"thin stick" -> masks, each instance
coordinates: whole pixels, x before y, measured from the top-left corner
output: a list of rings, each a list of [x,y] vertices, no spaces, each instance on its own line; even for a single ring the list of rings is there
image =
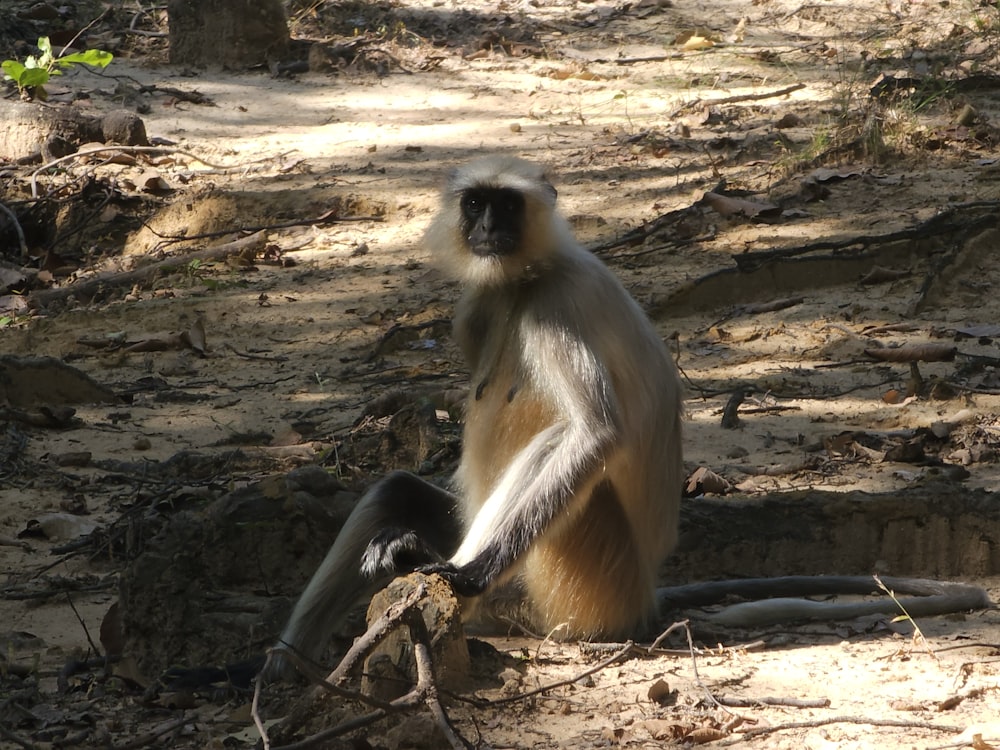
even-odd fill
[[[8,216],[12,223],[19,240],[22,258],[27,258],[29,252],[24,233],[17,216],[11,209],[0,201],[0,210]]]
[[[50,161],[35,169],[30,176],[33,199],[38,199],[37,178],[40,173],[62,163],[93,154],[111,151],[130,153],[177,154],[186,156],[215,169],[235,170],[255,162],[231,166],[215,164],[191,152],[171,147],[157,146],[131,146],[113,145],[111,146],[98,146],[79,151]],[[263,161],[268,159],[258,160]]]
[[[734,744],[748,739],[782,731],[818,727],[841,723],[858,724],[885,727],[916,728],[951,733],[957,733],[962,731],[962,727],[947,725],[936,724],[932,722],[871,718],[856,716],[837,716],[824,719],[807,720],[771,726],[752,728],[740,733],[739,739],[724,744]]]
[[[482,707],[502,705],[519,701],[544,693],[556,688],[573,684],[604,669],[629,655],[635,648],[634,641],[627,641],[619,650],[593,667],[568,679],[560,680],[520,694],[513,696],[485,701],[471,701],[476,705]]]
[[[417,684],[413,691],[414,697],[421,697],[430,710],[439,728],[448,740],[454,750],[473,750],[473,746],[455,730],[439,699],[432,658],[429,634],[421,612],[407,609],[406,618],[414,648],[414,658],[417,674]]]
[[[263,679],[262,675],[266,674],[271,662],[274,651],[269,648],[264,665],[254,680],[254,691],[251,706],[251,713],[253,721],[261,737],[263,750],[270,750],[270,739],[265,725],[259,714],[259,702],[262,689]]]
[[[88,298],[93,296],[104,287],[116,287],[125,286],[150,279],[162,270],[187,266],[193,260],[215,260],[242,253],[256,252],[263,247],[266,237],[265,232],[258,232],[225,244],[173,257],[129,271],[118,273],[105,273],[68,286],[34,292],[29,299],[30,304],[37,307],[43,307],[53,301],[62,299],[71,295]]]

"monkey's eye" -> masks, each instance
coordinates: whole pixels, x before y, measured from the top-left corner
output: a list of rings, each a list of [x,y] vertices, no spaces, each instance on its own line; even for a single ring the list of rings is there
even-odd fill
[[[472,195],[467,195],[463,198],[462,205],[465,212],[471,214],[477,214],[482,213],[485,209],[485,201],[478,196]]]

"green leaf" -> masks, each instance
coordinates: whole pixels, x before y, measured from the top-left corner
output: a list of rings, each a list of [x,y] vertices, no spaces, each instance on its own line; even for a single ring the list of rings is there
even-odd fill
[[[26,69],[24,65],[17,61],[8,59],[3,61],[0,65],[6,76],[16,82],[18,82],[23,73]]]
[[[38,41],[38,46],[41,53],[38,59],[38,66],[41,67],[48,68],[52,65],[53,59],[53,54],[50,42],[48,37],[40,37]]]
[[[43,68],[26,68],[19,78],[15,79],[19,86],[23,88],[41,86],[48,82],[50,77],[49,72]]]
[[[102,50],[87,50],[83,52],[75,53],[56,59],[56,63],[61,67],[67,67],[74,64],[82,64],[100,68],[104,68],[113,60],[113,54]]]

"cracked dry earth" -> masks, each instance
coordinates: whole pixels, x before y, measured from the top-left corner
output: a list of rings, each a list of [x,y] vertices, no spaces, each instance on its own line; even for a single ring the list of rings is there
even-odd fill
[[[298,20],[315,39],[350,38],[343,21],[369,31],[395,63],[275,79],[261,73],[183,72],[123,46],[103,78],[81,71],[61,83],[89,93],[86,107],[141,106],[148,131],[186,151],[151,163],[92,165],[90,173],[121,191],[93,233],[59,250],[79,268],[56,285],[207,247],[217,239],[164,244],[166,238],[272,226],[253,258],[184,263],[142,283],[40,304],[0,331],[3,353],[57,357],[117,394],[117,403],[74,403],[76,420],[55,428],[9,423],[0,491],[0,536],[21,544],[1,546],[3,659],[0,747],[251,747],[257,740],[246,691],[148,691],[165,667],[239,658],[268,643],[333,531],[296,517],[288,524],[251,515],[227,493],[300,502],[280,476],[318,463],[340,479],[346,489],[317,491],[321,502],[346,503],[374,477],[398,465],[443,477],[455,463],[457,426],[445,408],[468,383],[446,323],[458,291],[419,240],[448,167],[482,152],[511,152],[549,165],[574,228],[623,280],[674,349],[686,383],[685,461],[721,478],[692,485],[680,550],[664,569],[665,583],[782,573],[916,575],[977,583],[1000,600],[997,488],[999,287],[997,215],[1000,21],[995,5],[970,2],[639,2],[555,2],[449,2],[319,6]],[[695,629],[696,659],[681,636],[670,653],[626,659],[528,700],[483,708],[449,701],[454,726],[470,742],[497,748],[655,747],[700,742],[774,748],[1000,748],[1000,613],[987,610],[909,622],[884,616],[728,633]],[[604,657],[582,646],[514,636],[487,639],[504,657],[486,666],[478,697],[503,697],[583,674]],[[443,747],[430,713],[418,712],[367,727],[347,747]],[[918,364],[878,360],[869,352],[903,345],[945,345],[952,357]],[[107,674],[100,666],[63,667],[113,642],[117,621],[125,622],[125,658]],[[136,82],[200,91],[211,106],[140,92]],[[266,689],[264,716],[278,719],[303,688]],[[737,389],[746,392],[734,430],[722,428],[723,408]],[[171,190],[150,197],[135,186],[153,168]],[[263,528],[255,546],[226,535],[225,525]],[[438,407],[432,424],[407,425],[424,398]],[[26,409],[52,406],[56,393],[41,381]],[[331,700],[320,725],[363,711]],[[24,197],[25,173],[6,173],[8,196]],[[80,553],[66,547],[77,534],[96,530]],[[42,185],[72,184],[80,165]]]

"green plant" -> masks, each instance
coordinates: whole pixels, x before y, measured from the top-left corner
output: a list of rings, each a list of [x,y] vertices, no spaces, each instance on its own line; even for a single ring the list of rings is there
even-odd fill
[[[106,67],[113,59],[113,54],[102,50],[91,50],[55,57],[48,37],[39,37],[37,45],[40,51],[38,56],[30,55],[22,62],[6,58],[0,65],[6,77],[14,81],[22,94],[28,93],[42,100],[46,98],[44,86],[52,76],[61,75],[64,69],[77,65],[87,65],[102,68]]]

